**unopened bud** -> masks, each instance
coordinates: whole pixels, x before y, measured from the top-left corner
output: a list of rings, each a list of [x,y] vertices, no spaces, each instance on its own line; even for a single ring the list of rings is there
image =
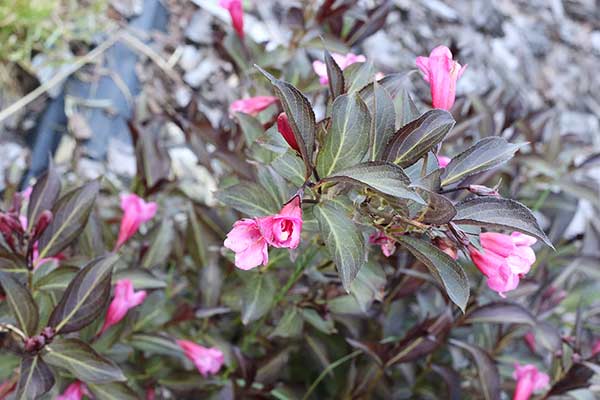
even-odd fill
[[[287,116],[285,113],[280,113],[277,119],[277,125],[279,133],[281,134],[291,148],[298,152],[301,151],[300,150]]]
[[[11,214],[0,213],[0,224],[8,228],[11,232],[20,234],[21,236],[24,232],[24,230],[19,219]]]
[[[54,328],[48,326],[48,327],[43,328],[41,335],[45,337],[47,341],[51,341],[55,334],[55,332]]]
[[[38,238],[46,229],[52,220],[53,216],[52,212],[48,210],[44,210],[40,215],[36,224],[34,228],[33,235],[34,240]]]
[[[491,188],[481,185],[469,185],[469,191],[479,196],[489,196],[500,197],[499,193],[496,188]]]

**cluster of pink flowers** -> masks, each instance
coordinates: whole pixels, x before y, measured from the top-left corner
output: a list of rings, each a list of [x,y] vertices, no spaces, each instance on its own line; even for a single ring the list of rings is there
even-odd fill
[[[146,222],[153,218],[157,211],[157,204],[153,202],[146,202],[141,198],[134,194],[123,194],[121,197],[121,207],[124,213],[121,222],[118,238],[116,243],[115,250],[120,248],[124,243],[136,233],[142,223]]]
[[[244,20],[243,7],[242,0],[220,0],[219,5],[224,8],[227,9],[230,15],[233,27],[240,39],[244,40]]]
[[[135,292],[132,283],[129,279],[123,279],[116,282],[114,292],[114,297],[108,308],[104,323],[99,334],[104,333],[107,329],[121,321],[125,316],[129,310],[142,304],[148,294],[144,291]]]
[[[222,351],[217,348],[213,347],[208,348],[197,344],[188,340],[177,340],[177,343],[184,352],[185,356],[192,361],[200,373],[205,377],[211,374],[216,374],[221,368],[224,363],[224,355]]]
[[[517,380],[516,388],[514,393],[513,400],[528,400],[534,392],[540,391],[549,385],[550,380],[548,375],[539,371],[535,365],[529,364],[522,366],[515,362],[515,370],[512,377]]]
[[[439,109],[450,110],[455,103],[456,84],[458,80],[462,75],[467,66],[461,66],[458,62],[454,61],[451,51],[445,46],[439,46],[431,51],[429,57],[417,56],[416,64],[423,74],[425,81],[429,83],[431,94],[433,107]]]
[[[514,290],[518,286],[520,278],[530,271],[531,265],[535,262],[536,258],[535,254],[531,246],[536,243],[536,239],[530,236],[518,232],[514,232],[510,235],[490,232],[480,234],[480,241],[483,252],[481,252],[473,246],[469,246],[469,251],[471,259],[476,266],[487,278],[487,283],[490,289],[498,292],[500,296],[505,297],[504,292]]]
[[[303,221],[300,196],[296,195],[292,200],[285,205],[277,214],[258,218],[240,220],[234,223],[232,230],[228,233],[224,246],[235,252],[235,266],[241,269],[248,270],[268,263],[268,245],[279,248],[296,248],[299,244]]]
[[[343,70],[354,63],[363,62],[367,61],[365,55],[357,55],[353,53],[349,53],[345,55],[336,53],[332,53],[331,55],[334,60],[341,70]],[[327,72],[327,68],[325,63],[318,60],[314,60],[312,65],[315,73],[319,76],[319,80],[322,85],[328,85],[329,82]]]

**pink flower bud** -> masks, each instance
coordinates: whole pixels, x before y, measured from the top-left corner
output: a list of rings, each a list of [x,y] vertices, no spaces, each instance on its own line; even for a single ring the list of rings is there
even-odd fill
[[[455,102],[456,82],[461,76],[467,66],[462,67],[458,62],[453,61],[451,52],[446,46],[438,46],[430,53],[429,57],[417,57],[416,64],[423,74],[425,81],[429,83],[432,99],[432,104],[434,108],[450,110]]]
[[[515,362],[515,370],[512,377],[517,380],[516,388],[514,393],[513,400],[528,400],[534,392],[540,391],[549,385],[549,376],[546,374],[539,371],[535,365],[529,364],[522,366]]]
[[[125,316],[129,310],[143,303],[147,295],[146,291],[141,291],[135,292],[132,283],[129,279],[122,279],[115,284],[114,297],[108,308],[108,309],[103,326],[99,334],[103,333],[110,327],[121,321]]]
[[[0,384],[0,400],[5,400],[9,394],[10,394],[16,389],[16,385],[17,381],[12,379],[10,379]]]
[[[231,104],[229,109],[229,113],[233,115],[236,112],[240,112],[254,116],[266,109],[277,102],[279,98],[272,96],[257,96],[244,99],[236,100]]]
[[[50,210],[45,210],[39,215],[38,220],[34,228],[32,236],[34,240],[40,237],[41,235],[46,229],[52,220],[54,216]]]
[[[148,221],[153,218],[157,211],[157,204],[153,202],[146,203],[143,199],[134,194],[128,194],[124,195],[121,195],[121,207],[124,213],[122,219],[118,239],[115,248],[116,249],[120,248],[128,239],[136,233],[140,225]]]
[[[84,395],[89,396],[87,389],[83,383],[84,382],[76,381],[68,386],[64,392],[55,399],[58,400],[82,400]]]
[[[369,236],[369,243],[374,244],[380,246],[381,250],[385,257],[389,257],[395,252],[396,248],[395,241],[387,236],[383,231],[377,231]]]
[[[366,62],[366,57],[363,55],[358,55],[351,53],[345,55],[336,53],[332,53],[331,55],[334,60],[341,70],[343,70],[348,67],[348,66],[358,62]],[[319,76],[321,85],[325,86],[329,83],[328,79],[327,70],[326,64],[321,61],[317,60],[313,62],[313,69],[318,76]]]
[[[282,112],[279,115],[277,119],[277,125],[279,133],[281,134],[291,148],[300,153],[300,150],[286,114]]]
[[[229,12],[234,29],[242,41],[244,38],[244,20],[243,7],[242,0],[220,0],[219,3],[220,6],[228,10]]]
[[[454,259],[458,259],[458,253],[457,248],[454,242],[447,238],[438,237],[433,240],[433,244],[445,253]]]
[[[437,156],[438,164],[439,168],[444,168],[450,163],[451,159],[451,158],[444,156],[439,155]]]
[[[523,338],[527,345],[527,346],[532,353],[536,353],[536,342],[535,338],[534,333],[530,331],[525,334]]]
[[[484,252],[478,251],[475,247],[471,246],[469,248],[470,255],[473,262],[477,267],[487,278],[488,285],[491,289],[497,291],[503,298],[506,291],[514,290],[518,285],[520,277],[529,272],[531,265],[535,262],[536,258],[531,246],[536,242],[535,238],[518,232],[514,232],[510,235],[506,235],[492,232],[480,233],[480,242]]]
[[[593,357],[599,354],[600,354],[600,339],[597,339],[594,344],[593,344],[591,353],[591,357]]]
[[[498,197],[499,193],[496,188],[490,188],[486,186],[480,185],[472,185],[474,184],[470,185],[469,186],[468,190],[472,193],[473,193],[479,196],[491,196]]]
[[[187,340],[177,340],[177,344],[181,347],[184,352],[185,356],[193,362],[200,373],[204,376],[215,374],[220,370],[224,362],[224,354],[217,348],[207,348]]]

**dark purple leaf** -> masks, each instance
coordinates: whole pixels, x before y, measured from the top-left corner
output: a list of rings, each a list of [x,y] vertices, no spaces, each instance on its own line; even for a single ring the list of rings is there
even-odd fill
[[[61,182],[52,162],[50,161],[48,168],[45,174],[41,176],[33,186],[29,201],[27,213],[28,223],[28,229],[31,229],[36,223],[41,213],[46,210],[52,210],[55,203],[60,193],[61,187]]]

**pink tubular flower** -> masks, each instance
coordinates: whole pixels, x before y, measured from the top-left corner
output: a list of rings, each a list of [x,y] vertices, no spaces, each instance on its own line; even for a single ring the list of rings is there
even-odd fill
[[[102,329],[100,331],[100,335],[110,327],[116,324],[122,320],[130,309],[135,307],[143,303],[147,295],[146,291],[141,291],[135,292],[132,283],[129,279],[121,279],[115,284],[114,297],[109,306]]]
[[[220,0],[219,3],[220,6],[228,10],[229,12],[234,29],[242,41],[244,38],[244,18],[242,0]]]
[[[76,381],[68,386],[64,392],[55,399],[58,400],[82,400],[84,395],[89,395],[85,386],[82,382]]]
[[[153,202],[146,203],[143,199],[134,194],[125,194],[121,196],[121,207],[124,213],[122,219],[118,239],[115,248],[116,249],[120,248],[124,243],[136,233],[140,225],[148,221],[153,218],[157,211],[157,204]]]
[[[358,55],[351,53],[345,55],[336,53],[331,53],[332,57],[341,70],[343,70],[348,67],[348,66],[358,62],[365,62],[367,58],[363,55]],[[329,84],[327,73],[327,68],[325,63],[318,60],[314,60],[312,65],[315,72],[319,77],[320,83],[325,86]]]
[[[450,163],[451,159],[451,158],[444,156],[439,156],[439,155],[437,156],[438,164],[439,168],[444,168]]]
[[[300,205],[300,196],[295,196],[292,200],[283,207],[278,214],[258,219],[258,225],[263,237],[269,245],[279,248],[288,248],[295,249],[299,244],[303,221],[302,220],[302,211]]]
[[[512,377],[517,380],[517,382],[514,394],[513,400],[527,400],[531,397],[532,393],[544,389],[549,383],[549,376],[546,374],[539,371],[534,365],[530,364],[524,365],[522,366],[515,362],[515,370]]]
[[[277,127],[279,132],[286,141],[290,147],[296,151],[296,152],[300,152],[299,147],[288,119],[287,115],[283,112],[278,115],[277,121]]]
[[[383,232],[377,231],[369,236],[369,243],[381,246],[381,250],[385,257],[389,257],[395,252],[396,248],[395,241],[390,238]]]
[[[451,52],[446,46],[439,46],[431,51],[429,57],[424,57],[420,56],[416,58],[416,64],[423,74],[425,81],[429,83],[432,99],[432,104],[434,108],[450,110],[455,102],[456,83],[463,73],[467,66],[461,66],[458,62],[453,61]]]
[[[248,98],[237,100],[233,102],[230,106],[229,111],[232,115],[236,112],[240,112],[254,116],[255,116],[259,113],[278,101],[278,98],[273,96],[257,96]]]
[[[177,344],[181,347],[185,354],[185,356],[193,362],[200,373],[205,377],[211,374],[216,374],[222,366],[224,362],[224,355],[222,351],[215,347],[207,348],[187,340],[177,340]]]
[[[235,222],[225,241],[224,246],[235,252],[235,264],[237,268],[248,270],[268,263],[268,245],[280,248],[295,248],[299,245],[301,232],[303,223],[300,196],[296,196],[285,205],[277,214],[253,219],[243,219]]]

